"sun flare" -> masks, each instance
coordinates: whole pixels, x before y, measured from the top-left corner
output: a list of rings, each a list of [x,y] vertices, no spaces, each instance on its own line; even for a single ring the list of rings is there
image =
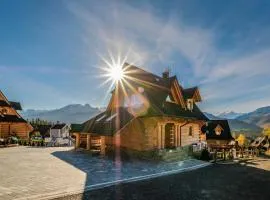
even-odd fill
[[[121,66],[119,65],[115,65],[117,66],[112,66],[109,73],[110,78],[115,81],[115,82],[120,81],[122,80],[124,76],[124,72]]]

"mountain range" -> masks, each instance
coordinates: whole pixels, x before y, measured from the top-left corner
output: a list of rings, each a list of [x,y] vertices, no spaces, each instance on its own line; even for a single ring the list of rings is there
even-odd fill
[[[38,118],[41,119],[54,122],[60,121],[58,122],[73,123],[81,123],[89,119],[93,116],[103,111],[104,110],[103,108],[99,108],[93,107],[88,104],[83,105],[79,104],[70,104],[59,109],[47,110],[37,110],[31,109],[24,111],[21,112],[21,114],[24,118],[29,120]]]
[[[237,113],[232,111],[218,114],[219,115],[214,115],[209,113],[205,113],[206,116],[210,119],[228,119],[229,124],[231,129],[236,135],[239,133],[244,133],[249,136],[255,136],[260,135],[264,127],[269,127],[270,125],[270,106],[265,106],[267,107],[262,107],[257,109],[254,111],[247,113]]]
[[[263,127],[267,126],[268,128],[270,125],[270,106],[265,107],[259,108],[252,112],[244,114],[238,117],[237,118],[237,119],[248,123],[255,124],[258,126]]]
[[[237,113],[233,111],[229,111],[227,112],[223,112],[216,115],[216,116],[220,118],[231,119],[235,119],[240,116],[244,114],[242,113]]]
[[[231,130],[232,131],[234,136],[238,136],[241,133],[245,133],[245,135],[251,137],[255,137],[261,134],[261,133],[263,129],[255,124],[251,123],[249,123],[236,119],[227,119]],[[204,113],[209,119],[214,120],[220,120],[225,119],[227,118],[222,118],[209,113],[204,112]]]
[[[255,136],[260,135],[264,126],[270,126],[270,106],[259,108],[254,111],[247,113],[237,113],[232,111],[221,113],[216,115],[209,113],[203,112],[209,119],[228,119],[229,124],[232,131],[236,134],[244,132],[249,136]],[[72,104],[63,107],[59,109],[47,110],[37,110],[31,109],[21,112],[21,114],[24,118],[29,120],[33,119],[38,118],[45,120],[56,122],[75,123],[81,123],[89,119],[100,112],[104,111],[104,108],[93,107],[88,104],[83,105],[79,104]]]

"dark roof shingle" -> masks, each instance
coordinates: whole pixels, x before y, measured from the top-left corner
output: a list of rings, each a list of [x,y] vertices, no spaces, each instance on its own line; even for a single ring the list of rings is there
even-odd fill
[[[64,124],[56,124],[51,127],[51,129],[61,129],[65,126],[67,125],[63,123]]]
[[[95,117],[83,123],[83,128],[82,132],[90,132],[95,134],[104,135],[112,135],[122,128],[129,122],[133,119],[135,118],[128,110],[128,108],[125,108],[121,107],[116,110],[104,111],[106,112],[101,113]]]
[[[183,95],[185,99],[189,99],[193,97],[197,89],[198,91],[198,88],[196,87],[191,87],[193,88],[189,88],[183,89]]]
[[[211,120],[209,121],[208,121],[206,125],[205,125],[201,128],[202,132],[206,134],[206,138],[209,139],[226,140],[233,140],[234,138],[232,137],[230,128],[227,120]],[[215,131],[215,129],[218,125],[222,127],[223,130],[222,131],[220,135],[217,135]]]
[[[175,117],[188,118],[200,120],[208,120],[196,105],[195,103],[192,111],[187,110],[180,105],[173,103],[166,102],[166,98],[171,92],[171,87],[175,80],[177,81],[176,76],[165,78],[153,74],[135,66],[127,64],[124,64],[123,69],[125,70],[126,80],[122,82],[122,87],[119,87],[118,89],[119,94],[122,92],[122,96],[129,90],[132,92],[132,90],[136,90],[142,87],[143,89],[142,95],[146,98],[149,104],[146,111],[138,115],[130,114],[134,112],[129,112],[129,109],[125,107],[120,107],[118,111],[118,116],[113,118],[108,121],[107,119],[114,115],[116,111],[114,110],[108,110],[94,117],[83,124],[83,128],[82,132],[88,132],[105,135],[111,135],[115,133],[137,116],[139,117],[158,116],[171,116]],[[120,91],[124,88],[127,91]],[[190,89],[186,90],[189,94]],[[180,85],[180,91],[182,88]],[[113,93],[116,91],[114,89]],[[134,89],[130,89],[131,87]]]
[[[0,122],[25,122],[26,124],[26,121],[22,118],[21,118],[16,115],[0,115]]]
[[[10,107],[10,104],[9,104],[5,101],[4,100],[0,100],[0,106]]]
[[[21,104],[18,102],[9,101],[10,104],[12,108],[14,108],[16,110],[22,110]]]

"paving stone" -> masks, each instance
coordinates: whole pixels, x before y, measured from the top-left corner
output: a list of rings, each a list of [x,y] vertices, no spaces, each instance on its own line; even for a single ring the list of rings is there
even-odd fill
[[[82,190],[87,187],[90,187],[95,185],[137,177],[148,176],[152,174],[163,173],[174,170],[179,170],[197,165],[204,164],[204,162],[196,160],[190,160],[172,163],[160,162],[161,163],[134,160],[122,162],[100,157],[93,157],[87,153],[74,151],[69,147],[39,148],[23,147],[15,147],[11,148],[0,149],[0,200],[13,199],[23,199],[35,195],[40,195],[44,196],[56,193],[66,193],[77,190]]]

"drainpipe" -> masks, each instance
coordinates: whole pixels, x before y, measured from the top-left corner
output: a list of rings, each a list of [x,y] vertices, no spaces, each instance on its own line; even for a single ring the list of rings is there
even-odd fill
[[[181,132],[182,127],[183,127],[191,122],[187,121],[182,125],[181,125],[179,129],[180,129],[180,148],[182,145],[182,130]]]

